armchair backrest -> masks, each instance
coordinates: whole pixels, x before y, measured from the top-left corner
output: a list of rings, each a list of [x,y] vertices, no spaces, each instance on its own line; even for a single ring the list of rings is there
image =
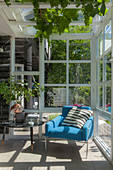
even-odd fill
[[[62,116],[65,118],[70,110],[71,110],[73,106],[63,106],[62,111]],[[91,110],[91,107],[89,106],[76,106],[81,109]]]

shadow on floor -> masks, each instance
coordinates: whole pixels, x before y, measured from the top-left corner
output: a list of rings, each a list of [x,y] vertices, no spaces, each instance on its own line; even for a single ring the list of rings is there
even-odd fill
[[[106,168],[108,170],[113,170],[113,168],[109,162],[104,158],[98,149],[94,142],[90,141],[89,148],[89,154],[87,160],[86,157],[86,145],[82,143],[77,142],[77,144],[73,141],[63,141],[53,140],[49,142],[47,151],[45,151],[45,144],[44,140],[36,140],[35,139],[33,148],[34,147],[33,151],[31,151],[30,142],[29,140],[8,140],[10,141],[5,141],[5,142],[4,146],[0,145],[0,170],[52,170],[73,170],[77,169],[78,170],[102,170]]]

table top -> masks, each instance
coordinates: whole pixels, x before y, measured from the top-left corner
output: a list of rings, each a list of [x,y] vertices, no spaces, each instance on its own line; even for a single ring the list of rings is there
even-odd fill
[[[5,126],[11,128],[19,128],[30,127],[34,127],[43,125],[45,123],[43,121],[39,121],[32,125],[31,125],[27,123],[18,123],[10,121],[5,121],[1,123],[0,122],[0,126],[4,126],[3,127]]]

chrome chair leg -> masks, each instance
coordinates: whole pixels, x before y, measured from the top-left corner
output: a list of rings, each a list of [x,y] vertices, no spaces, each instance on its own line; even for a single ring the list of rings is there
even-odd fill
[[[47,138],[45,136],[45,151],[47,151]]]
[[[88,141],[86,141],[86,159],[88,156]]]

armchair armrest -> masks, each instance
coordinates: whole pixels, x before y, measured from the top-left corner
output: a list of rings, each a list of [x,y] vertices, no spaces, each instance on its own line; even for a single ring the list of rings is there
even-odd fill
[[[87,121],[83,127],[83,137],[86,142],[93,134],[94,124],[94,118],[92,115]]]
[[[58,116],[52,120],[46,123],[45,128],[45,136],[48,136],[49,132],[52,128],[58,127],[60,123],[61,123],[64,117],[60,115]]]

